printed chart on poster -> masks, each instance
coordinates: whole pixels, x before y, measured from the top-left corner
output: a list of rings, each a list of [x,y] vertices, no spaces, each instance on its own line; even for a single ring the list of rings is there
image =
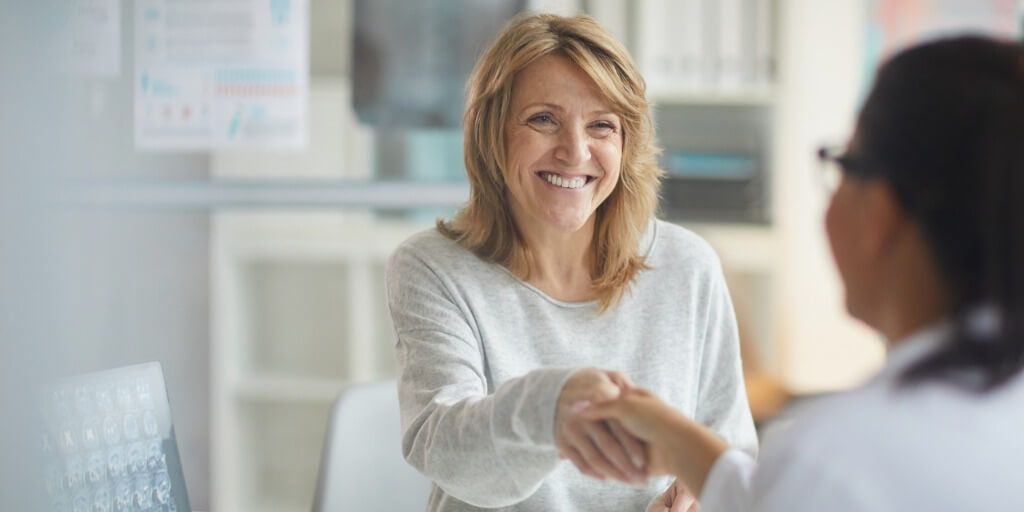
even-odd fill
[[[63,31],[61,36],[68,38],[67,45],[71,70],[80,76],[107,78],[119,76],[121,67],[121,29],[120,4],[119,0],[78,0],[69,5],[71,12],[71,30]]]
[[[138,0],[135,4],[135,144],[137,148],[151,150],[201,150],[227,148],[269,149],[300,149],[305,146],[308,93],[308,0]]]

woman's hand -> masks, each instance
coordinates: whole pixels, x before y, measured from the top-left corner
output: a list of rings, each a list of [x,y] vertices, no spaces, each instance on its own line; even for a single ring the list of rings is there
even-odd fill
[[[646,449],[641,442],[627,432],[617,421],[586,420],[575,413],[591,404],[617,399],[626,390],[633,386],[625,374],[589,368],[578,371],[571,376],[562,389],[559,398],[555,416],[554,435],[555,443],[561,456],[570,460],[583,474],[600,479],[610,478],[633,483],[642,483],[645,479]]]
[[[700,492],[708,473],[716,460],[729,446],[705,427],[682,415],[651,392],[640,388],[628,388],[616,398],[601,402],[594,402],[577,412],[578,417],[591,421],[617,421],[631,434],[643,442],[647,449],[647,475],[671,474],[677,476],[688,488]]]
[[[648,506],[646,512],[699,512],[699,505],[696,499],[680,480],[676,479],[673,483],[666,491]]]
[[[688,421],[649,390],[638,388],[631,388],[613,399],[602,401],[593,401],[585,408],[581,408],[577,413],[581,418],[592,421],[611,420],[616,421],[633,436],[645,444],[648,464],[645,469],[648,476],[674,474],[674,466],[670,451],[675,435],[672,427],[682,421]]]

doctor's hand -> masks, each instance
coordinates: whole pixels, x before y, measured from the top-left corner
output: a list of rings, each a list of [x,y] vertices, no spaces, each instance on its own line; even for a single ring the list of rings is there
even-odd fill
[[[643,442],[647,450],[647,476],[671,474],[676,476],[690,488],[700,492],[713,464],[722,453],[728,449],[728,445],[709,429],[686,417],[661,400],[653,393],[647,390],[633,387],[625,390],[615,399],[602,402],[594,402],[578,410],[577,415],[591,421],[617,421],[633,436]]]
[[[624,390],[632,388],[632,384],[623,373],[588,368],[574,372],[563,387],[557,403],[554,426],[554,441],[561,457],[569,459],[583,474],[603,480],[609,478],[632,483],[642,483],[646,478],[646,447],[634,436],[629,434],[617,421],[591,420],[584,419],[577,412],[590,404],[617,399]]]
[[[666,491],[649,505],[646,512],[699,512],[699,505],[696,499],[680,480],[676,479],[673,483]]]

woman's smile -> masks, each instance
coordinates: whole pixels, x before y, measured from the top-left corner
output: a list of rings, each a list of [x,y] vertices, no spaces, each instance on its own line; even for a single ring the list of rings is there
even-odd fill
[[[591,183],[597,179],[593,176],[576,174],[561,173],[550,171],[539,171],[537,176],[555,189],[567,191],[580,191],[586,188],[590,187]]]

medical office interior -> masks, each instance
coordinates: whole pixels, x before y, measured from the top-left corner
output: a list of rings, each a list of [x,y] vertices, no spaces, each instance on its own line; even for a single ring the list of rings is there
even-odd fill
[[[393,337],[383,286],[387,256],[404,238],[453,213],[469,196],[462,156],[461,113],[465,81],[478,55],[505,22],[521,10],[590,14],[626,45],[647,80],[666,177],[662,190],[661,217],[692,229],[710,242],[721,258],[739,321],[750,406],[760,426],[794,399],[851,388],[880,366],[885,350],[873,333],[847,316],[820,219],[829,199],[814,154],[821,144],[844,144],[877,63],[909,42],[967,29],[1020,38],[1024,32],[1024,3],[1016,0],[212,0],[74,0],[71,2],[5,2],[2,144],[3,221],[0,249],[5,418],[29,417],[39,401],[33,387],[61,377],[154,361],[161,363],[189,502],[194,510],[299,511],[312,505],[333,401],[352,385],[394,379]],[[35,500],[29,488],[42,471],[28,456],[39,437],[31,422],[5,422],[3,480],[24,484],[6,499]]]

